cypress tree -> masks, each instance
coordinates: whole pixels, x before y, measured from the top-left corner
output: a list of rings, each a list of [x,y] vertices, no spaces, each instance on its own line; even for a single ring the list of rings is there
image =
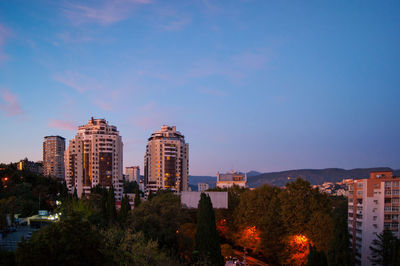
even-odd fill
[[[134,208],[138,207],[139,206],[141,202],[139,189],[137,187],[135,190],[134,204]]]
[[[119,221],[122,226],[125,222],[128,216],[129,211],[131,208],[130,204],[129,203],[129,199],[127,195],[125,195],[122,199],[121,204],[121,208],[118,215]]]
[[[197,215],[196,238],[195,236],[196,244],[196,250],[199,255],[199,262],[211,262],[212,265],[223,265],[224,261],[221,252],[219,237],[216,228],[215,214],[213,209],[211,200],[209,196],[204,193],[201,193],[200,202],[199,200]]]
[[[108,215],[109,221],[111,222],[115,221],[117,216],[116,212],[115,201],[114,187],[112,185],[108,191],[107,200],[107,207],[106,207]]]

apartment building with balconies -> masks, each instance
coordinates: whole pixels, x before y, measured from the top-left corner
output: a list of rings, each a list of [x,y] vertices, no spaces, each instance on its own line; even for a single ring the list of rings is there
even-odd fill
[[[189,144],[185,142],[184,135],[177,131],[175,126],[169,126],[163,125],[159,131],[155,131],[148,140],[146,151],[144,158],[144,181],[145,189],[148,194],[151,191],[155,192],[160,189],[170,189],[179,192],[188,190],[189,162]]]
[[[370,179],[363,179],[355,180],[348,185],[348,225],[353,253],[355,259],[356,265],[372,265],[370,259],[372,255],[370,248],[374,239],[376,239],[376,235],[382,233],[384,229],[388,229],[392,231],[395,236],[399,237],[400,181],[400,177],[395,177],[391,171],[382,171],[380,172],[370,172]]]
[[[79,127],[77,135],[71,140],[65,153],[65,167],[67,187],[71,193],[76,189],[79,197],[83,194],[89,194],[94,186],[99,185],[108,188],[112,186],[114,187],[116,199],[120,201],[122,197],[123,163],[123,147],[122,138],[119,134],[116,127],[111,125],[104,119],[95,119],[92,117],[87,124]]]

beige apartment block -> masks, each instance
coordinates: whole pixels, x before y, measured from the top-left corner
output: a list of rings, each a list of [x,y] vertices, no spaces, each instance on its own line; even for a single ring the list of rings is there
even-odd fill
[[[146,151],[144,158],[144,177],[145,189],[148,194],[151,191],[155,192],[160,189],[170,189],[179,192],[188,190],[189,160],[189,144],[185,143],[185,137],[178,131],[176,131],[176,126],[169,126],[163,125],[159,131],[155,131],[148,140]]]
[[[91,188],[97,185],[108,188],[112,185],[115,190],[116,199],[121,201],[122,195],[123,163],[123,146],[122,139],[116,127],[110,124],[104,119],[95,119],[92,117],[87,124],[78,128],[78,133],[70,142],[65,154],[66,183],[68,188],[71,193],[76,189],[79,197],[83,194],[90,194]]]

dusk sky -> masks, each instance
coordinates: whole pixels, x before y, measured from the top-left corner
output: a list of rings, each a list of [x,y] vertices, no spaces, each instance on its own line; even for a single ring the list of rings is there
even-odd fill
[[[33,161],[42,160],[42,142],[45,135],[61,135],[69,141],[76,134],[78,125],[86,124],[91,116],[106,119],[120,131],[124,145],[124,166],[139,165],[143,170],[143,158],[148,137],[164,124],[176,126],[184,135],[190,146],[190,175],[214,175],[218,171],[238,170],[243,171],[255,170],[263,172],[304,168],[323,168],[330,167],[351,168],[385,166],[400,169],[400,1],[276,1],[258,0],[194,1],[128,0],[88,1],[2,0],[0,6],[0,162],[15,162],[26,157]]]

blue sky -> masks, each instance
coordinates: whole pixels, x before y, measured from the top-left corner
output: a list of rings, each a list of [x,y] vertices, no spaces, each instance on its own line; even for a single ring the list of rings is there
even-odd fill
[[[69,140],[76,134],[76,126],[87,123],[91,116],[105,118],[119,129],[124,141],[124,165],[142,165],[147,138],[164,124],[175,125],[185,136],[190,145],[190,175],[214,175],[217,171],[240,170],[274,171],[291,169],[336,167],[349,168],[384,166],[400,168],[400,74],[400,1],[271,1],[257,0],[195,1],[126,0],[90,1],[50,0],[22,1],[0,1],[0,162],[16,161],[25,157],[41,161],[43,136],[58,134]]]

